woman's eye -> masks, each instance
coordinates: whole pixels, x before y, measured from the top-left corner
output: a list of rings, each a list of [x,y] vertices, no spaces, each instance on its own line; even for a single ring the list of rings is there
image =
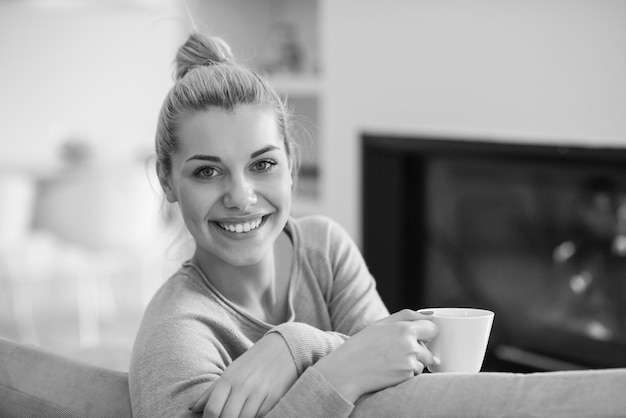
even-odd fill
[[[276,164],[274,161],[268,160],[262,160],[255,163],[254,163],[253,167],[255,171],[260,171],[262,172],[271,170]]]
[[[194,172],[195,176],[205,179],[207,179],[215,177],[218,173],[216,169],[212,167],[201,167]]]

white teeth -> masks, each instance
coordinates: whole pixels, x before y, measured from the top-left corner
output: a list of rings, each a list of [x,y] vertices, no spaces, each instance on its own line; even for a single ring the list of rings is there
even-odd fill
[[[248,232],[255,229],[259,227],[262,221],[262,217],[260,217],[254,221],[248,222],[235,224],[217,223],[221,228],[228,231],[238,233],[243,233]]]

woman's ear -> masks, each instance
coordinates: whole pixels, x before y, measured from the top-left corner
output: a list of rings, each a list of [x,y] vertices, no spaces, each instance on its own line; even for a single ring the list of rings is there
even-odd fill
[[[166,173],[162,166],[160,162],[157,162],[156,167],[158,179],[162,189],[168,202],[173,203],[177,202],[177,197],[172,187],[171,182],[171,176]]]
[[[290,185],[293,192],[295,180],[294,182],[295,176],[296,174],[294,170],[293,163],[290,163]]]

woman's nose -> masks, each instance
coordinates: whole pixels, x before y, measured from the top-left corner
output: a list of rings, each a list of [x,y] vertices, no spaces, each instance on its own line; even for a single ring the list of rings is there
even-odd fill
[[[258,199],[253,185],[244,177],[232,178],[224,197],[224,203],[227,208],[235,208],[241,210],[245,210],[257,203]]]

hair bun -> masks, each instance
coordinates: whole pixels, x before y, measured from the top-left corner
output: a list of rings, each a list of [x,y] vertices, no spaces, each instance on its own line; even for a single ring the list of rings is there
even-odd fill
[[[191,34],[184,44],[180,47],[176,56],[176,80],[182,79],[187,72],[196,67],[206,65],[215,65],[230,61],[234,58],[230,47],[222,38],[213,36],[209,37],[196,32]]]

